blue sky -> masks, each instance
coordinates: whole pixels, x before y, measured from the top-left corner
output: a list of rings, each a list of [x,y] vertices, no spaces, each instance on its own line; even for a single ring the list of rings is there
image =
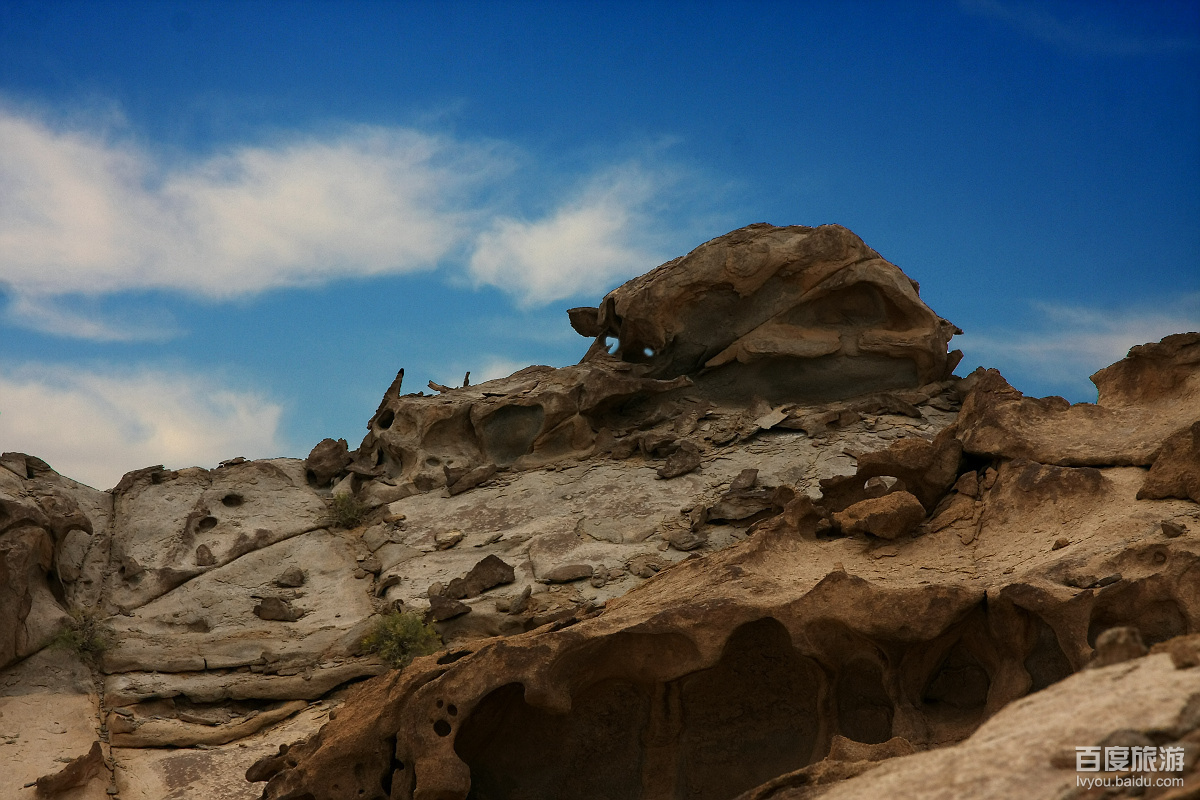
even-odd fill
[[[845,225],[920,282],[925,302],[963,329],[964,367],[995,366],[1026,393],[1095,399],[1087,376],[1141,342],[1200,327],[1200,3],[1017,2],[603,3],[49,3],[0,0],[0,449],[36,453],[70,476],[106,489],[125,471],[151,464],[212,466],[227,457],[303,456],[323,436],[346,437],[354,447],[397,368],[406,367],[406,389],[494,377],[531,363],[572,364],[588,345],[567,326],[565,308],[594,303],[611,287],[728,230],[754,222]]]

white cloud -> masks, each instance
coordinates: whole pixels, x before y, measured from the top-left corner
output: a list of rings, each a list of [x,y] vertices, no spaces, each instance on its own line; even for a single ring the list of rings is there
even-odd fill
[[[495,219],[489,229],[479,236],[468,267],[477,283],[496,286],[521,297],[526,304],[548,303],[584,292],[598,293],[609,290],[615,283],[643,272],[663,260],[651,244],[649,203],[661,190],[657,177],[631,166],[598,177],[575,199],[535,222],[505,217]]]
[[[464,242],[472,210],[469,196],[472,186],[505,170],[506,160],[492,148],[467,144],[403,128],[356,127],[324,138],[299,139],[267,146],[243,146],[196,163],[170,164],[144,148],[95,131],[55,129],[41,120],[0,109],[0,279],[18,294],[36,297],[76,292],[93,294],[152,289],[178,290],[222,298],[349,275],[371,275],[427,269]]]
[[[1086,4],[1082,6],[1090,16],[1062,20],[1035,3],[1006,3],[999,0],[960,0],[960,6],[964,11],[1000,21],[1039,41],[1078,52],[1098,55],[1129,56],[1165,54],[1200,50],[1200,39],[1183,37],[1159,37],[1139,36],[1107,27],[1096,21],[1097,9]]]
[[[1164,302],[1153,308],[1130,308],[1118,310],[1101,310],[1047,303],[1033,304],[1040,317],[1037,323],[1017,329],[965,334],[955,339],[955,345],[966,353],[965,363],[999,367],[1014,382],[1024,376],[1049,386],[1077,392],[1095,391],[1087,379],[1093,373],[1125,357],[1132,346],[1158,341],[1169,334],[1200,330],[1200,295],[1191,295]]]
[[[137,142],[112,114],[91,125],[59,125],[0,105],[0,285],[10,297],[8,321],[60,335],[106,341],[164,338],[174,326],[107,321],[78,308],[80,298],[149,291],[177,292],[224,300],[287,286],[319,284],[338,279],[427,270],[461,259],[475,285],[496,285],[528,305],[544,304],[581,292],[598,292],[663,260],[653,244],[657,202],[669,183],[664,174],[629,165],[580,177],[583,188],[561,203],[549,197],[549,210],[541,219],[529,219],[501,205],[520,195],[505,188],[519,154],[502,144],[466,142],[407,128],[358,126],[265,144],[235,146],[215,155],[189,161],[169,158]]]
[[[140,313],[131,317],[129,311],[115,320],[91,310],[84,311],[72,308],[57,297],[16,295],[4,313],[5,322],[59,336],[103,342],[164,341],[177,335],[177,328],[164,310],[150,315]]]
[[[161,463],[172,469],[195,465],[213,467],[230,456],[271,457],[282,454],[278,433],[282,407],[257,393],[232,389],[207,376],[156,371],[109,373],[30,364],[19,369],[0,371],[0,450],[25,452],[43,458],[60,473],[97,488],[110,488],[126,471]]]

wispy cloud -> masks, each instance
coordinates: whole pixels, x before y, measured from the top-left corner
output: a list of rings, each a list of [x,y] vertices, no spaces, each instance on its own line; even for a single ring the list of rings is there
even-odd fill
[[[955,339],[955,345],[966,353],[964,366],[982,365],[998,367],[1019,389],[1025,380],[1041,388],[1032,393],[1058,392],[1079,399],[1090,393],[1094,398],[1094,388],[1087,379],[1093,373],[1124,357],[1132,346],[1160,340],[1169,334],[1200,330],[1200,293],[1169,300],[1150,308],[1146,307],[1106,310],[1049,303],[1034,303],[1035,321],[1019,328],[968,333]]]
[[[997,20],[1039,41],[1076,52],[1097,55],[1121,56],[1159,55],[1200,50],[1200,39],[1188,37],[1141,36],[1117,29],[1098,20],[1097,6],[1082,5],[1091,12],[1086,17],[1060,18],[1038,3],[1006,2],[999,0],[960,0],[960,7],[966,12]]]
[[[168,313],[162,310],[151,312],[138,311],[132,317],[128,311],[118,317],[96,309],[92,298],[85,296],[65,298],[34,295],[15,295],[4,312],[3,319],[10,324],[62,337],[85,339],[100,342],[165,341],[175,337],[180,332]]]
[[[539,220],[525,220],[500,216],[478,239],[469,263],[470,272],[478,283],[493,285],[518,295],[528,304],[544,304],[580,293],[607,291],[613,283],[640,273],[664,259],[654,248],[646,206],[662,191],[661,178],[630,165],[597,177],[575,198]]]
[[[513,193],[500,190],[523,162],[533,174],[537,167],[502,143],[470,142],[408,128],[359,126],[263,144],[243,145],[192,161],[166,157],[140,143],[110,115],[92,125],[60,125],[0,105],[0,284],[13,299],[7,313],[10,321],[54,333],[108,341],[159,337],[167,326],[131,326],[100,320],[69,298],[148,290],[187,293],[220,301],[288,286],[320,284],[342,278],[395,274],[457,265],[477,285],[496,285],[529,306],[550,302],[583,291],[594,291],[655,265],[660,256],[649,243],[655,215],[652,201],[669,183],[661,173],[631,165],[579,175],[578,188],[562,199],[543,198],[549,211],[533,220],[511,207]]]
[[[259,393],[225,386],[212,376],[148,370],[101,372],[46,365],[30,364],[17,369],[0,370],[0,450],[29,452],[43,458],[62,474],[101,489],[112,487],[126,471],[160,463],[176,468],[195,465],[212,467],[231,456],[271,457],[283,454],[278,432],[282,407]]]

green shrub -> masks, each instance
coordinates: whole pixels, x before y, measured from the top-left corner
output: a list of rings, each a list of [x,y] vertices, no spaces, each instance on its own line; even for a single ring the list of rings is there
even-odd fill
[[[73,609],[69,611],[70,618],[65,627],[58,632],[51,641],[51,646],[59,647],[70,650],[86,660],[93,660],[103,654],[114,642],[114,633],[110,627],[103,622],[99,614],[93,609]]]
[[[355,527],[361,523],[369,509],[366,505],[348,493],[338,493],[333,496],[330,502],[330,516],[331,524],[337,527],[349,529]]]
[[[404,668],[416,657],[433,653],[442,647],[442,639],[432,625],[425,623],[417,613],[392,611],[378,616],[370,632],[362,639],[362,646],[368,652],[377,654],[395,668]]]

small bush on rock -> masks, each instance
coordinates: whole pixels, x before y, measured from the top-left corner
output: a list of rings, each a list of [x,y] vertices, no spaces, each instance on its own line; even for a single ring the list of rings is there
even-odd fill
[[[369,509],[366,505],[348,493],[338,493],[333,496],[330,505],[330,514],[331,524],[337,527],[348,529],[353,528],[361,523]]]
[[[70,618],[65,627],[59,631],[51,641],[51,646],[59,647],[70,650],[85,660],[94,660],[104,653],[114,642],[114,634],[111,628],[103,622],[98,612],[92,609],[73,609],[69,611]]]
[[[417,613],[393,611],[380,615],[367,635],[362,639],[362,647],[368,652],[377,654],[395,668],[404,668],[416,657],[433,653],[442,647],[442,639],[433,626],[424,622]]]

